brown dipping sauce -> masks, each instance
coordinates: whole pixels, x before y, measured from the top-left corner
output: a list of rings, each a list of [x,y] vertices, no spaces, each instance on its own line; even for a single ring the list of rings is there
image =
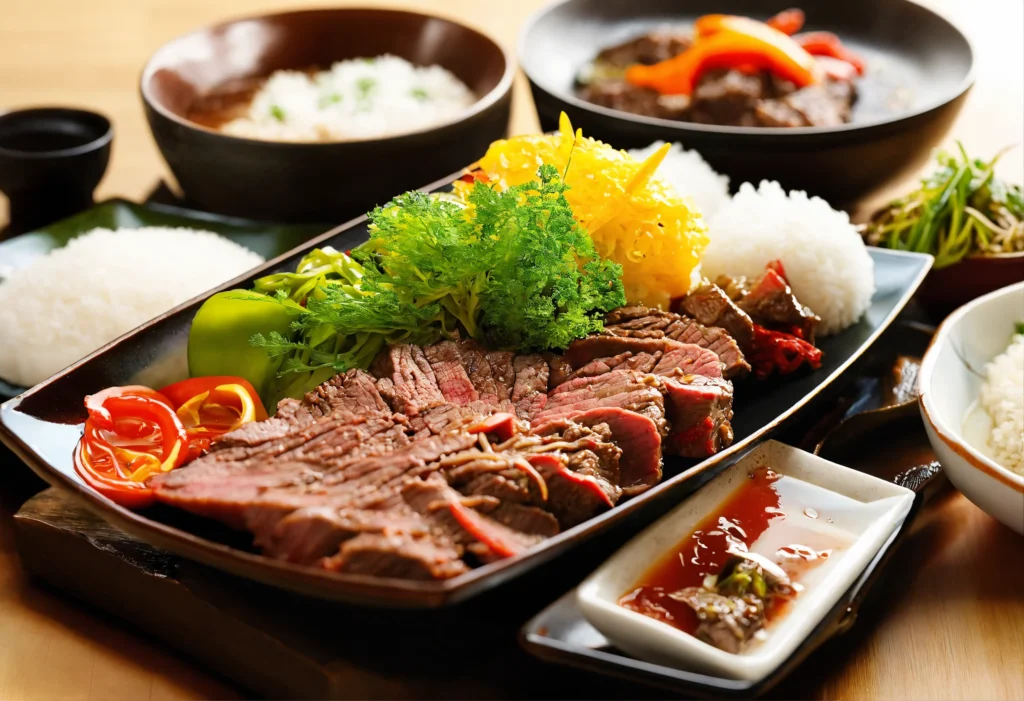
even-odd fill
[[[695,611],[684,602],[671,598],[670,594],[688,587],[701,587],[706,575],[717,575],[731,555],[730,548],[747,549],[766,531],[772,521],[787,517],[780,507],[780,496],[773,485],[781,477],[768,468],[761,468],[750,474],[748,479],[713,513],[703,520],[692,533],[682,540],[658,562],[640,577],[632,589],[620,598],[619,605],[668,624],[691,635],[695,634],[699,621]],[[779,550],[776,560],[801,561],[799,568],[783,565],[788,573],[795,574],[794,569],[802,571],[828,558],[829,551],[818,551],[802,545],[790,545]],[[766,602],[765,615],[769,622],[786,608],[787,600],[771,597]],[[816,518],[818,514],[805,512],[805,516]]]

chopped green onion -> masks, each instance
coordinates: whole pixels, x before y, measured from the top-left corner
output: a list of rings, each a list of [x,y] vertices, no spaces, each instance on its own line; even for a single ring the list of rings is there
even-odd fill
[[[377,81],[373,78],[369,77],[363,77],[358,80],[356,84],[359,99],[364,100],[368,98],[371,91],[375,89],[377,85]]]
[[[283,123],[286,119],[286,114],[283,108],[278,105],[271,105],[269,112],[271,117],[278,121]]]
[[[330,105],[340,103],[342,100],[342,95],[339,93],[332,93],[321,96],[318,104],[321,109],[328,107]]]
[[[970,158],[959,142],[957,154],[940,152],[936,155],[937,169],[923,180],[919,189],[907,196],[894,201],[874,215],[864,231],[868,243],[894,249],[928,253],[935,255],[935,268],[948,267],[972,253],[989,254],[1024,251],[1024,194],[1020,185],[1009,185],[995,176],[994,166],[1002,152],[987,162]]]

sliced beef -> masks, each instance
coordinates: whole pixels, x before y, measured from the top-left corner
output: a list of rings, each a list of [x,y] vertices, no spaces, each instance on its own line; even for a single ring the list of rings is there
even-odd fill
[[[469,481],[457,487],[461,493],[472,496],[490,496],[503,501],[518,503],[531,503],[535,498],[531,493],[526,477],[519,473],[496,473],[487,471],[465,476]]]
[[[277,414],[265,421],[248,423],[233,431],[223,435],[214,441],[211,447],[211,451],[234,449],[243,456],[262,446],[271,446],[291,435],[300,435],[302,430],[313,425],[318,420],[306,405],[294,399],[284,399],[278,404]]]
[[[563,528],[569,528],[585,521],[615,505],[619,493],[614,486],[592,475],[584,475],[572,471],[563,457],[548,453],[530,457],[531,462],[545,479],[549,490],[549,497],[547,507],[555,516]]]
[[[545,358],[549,368],[549,376],[548,385],[549,389],[557,386],[567,380],[573,372],[574,368],[563,355],[552,353],[545,353],[541,355]]]
[[[679,301],[677,310],[684,313],[706,326],[723,328],[733,337],[744,352],[748,352],[753,342],[753,322],[747,313],[740,309],[720,287],[708,282],[704,282]]]
[[[407,534],[363,533],[343,543],[339,552],[321,563],[326,569],[351,574],[368,575],[379,577],[424,580],[448,579],[464,573],[470,568],[461,560],[461,552],[448,540],[437,537],[417,537]]]
[[[715,378],[723,377],[722,365],[718,356],[708,349],[691,344],[680,344],[679,348],[666,352],[659,360],[653,370],[654,374],[664,377],[680,377],[694,375]]]
[[[421,347],[409,344],[398,344],[387,348],[380,353],[371,365],[372,374],[378,378],[377,387],[381,395],[388,403],[394,411],[410,416],[415,416],[431,408],[445,404],[445,398],[438,386],[436,377]]]
[[[264,555],[300,564],[312,564],[320,559],[337,553],[341,543],[362,533],[407,534],[416,537],[426,537],[429,533],[428,524],[417,514],[409,510],[392,509],[384,511],[318,506],[299,509],[289,514],[277,522],[265,543],[261,543]]]
[[[581,368],[595,360],[600,360],[606,363],[615,356],[627,353],[634,355],[644,353],[649,354],[662,353],[679,348],[681,344],[665,337],[634,337],[605,334],[591,336],[573,341],[566,350],[565,358],[573,368]],[[599,367],[588,372],[584,376],[598,374]],[[629,360],[623,356],[616,365]],[[629,365],[625,367],[615,369],[627,369]],[[636,362],[642,367],[642,363]]]
[[[504,410],[510,408],[510,400],[514,377],[514,369],[512,365],[513,353],[488,351],[474,341],[463,341],[456,345],[459,360],[480,401],[500,407]]]
[[[491,369],[491,377],[494,384],[494,388],[499,404],[510,403],[516,375],[514,365],[514,353],[507,351],[485,351],[485,357]]]
[[[462,355],[458,344],[453,341],[444,341],[423,348],[424,354],[429,363],[441,393],[446,403],[454,405],[464,405],[479,400],[480,396],[465,369],[462,362]]]
[[[602,375],[617,370],[631,370],[642,373],[651,373],[664,353],[659,350],[652,353],[624,351],[612,357],[598,358],[590,361],[578,369],[571,372],[564,380]]]
[[[579,89],[579,94],[582,99],[593,104],[625,112],[665,119],[686,120],[691,102],[689,95],[663,95],[653,89],[635,86],[620,78],[611,78],[592,81]]]
[[[698,376],[689,376],[685,378],[664,378],[666,407],[671,423],[671,429],[665,443],[667,452],[694,458],[707,457],[730,445],[733,439],[731,424],[732,412],[732,386],[727,380]]]
[[[716,327],[706,327],[693,319],[674,313],[638,306],[616,309],[607,316],[604,335],[645,339],[666,339],[697,345],[715,352],[724,365],[723,373],[726,378],[733,379],[745,375],[750,369],[736,341],[723,329]]]
[[[455,543],[468,546],[477,543],[484,546],[473,551],[479,556],[486,554],[499,558],[515,555],[540,541],[540,536],[514,530],[478,512],[462,503],[463,497],[442,480],[437,478],[425,480],[410,480],[403,490],[403,497],[412,509],[426,518]]]
[[[755,110],[755,116],[759,125],[767,127],[787,128],[808,126],[804,115],[792,106],[784,99],[766,99],[758,101]]]
[[[445,404],[433,408],[409,420],[409,425],[415,440],[430,435],[440,435],[472,426],[481,422],[497,411],[497,406],[481,401],[477,401],[463,406]]]
[[[549,372],[549,365],[541,355],[537,354],[515,356],[513,363],[515,378],[511,399],[518,416],[527,420],[544,408],[547,402],[547,396]]]
[[[618,485],[626,497],[638,494],[657,484],[662,477],[661,438],[656,423],[647,416],[618,408],[606,408],[588,410],[572,419],[577,423],[590,427],[604,425],[608,427],[611,440],[620,449]]]
[[[592,377],[580,378],[568,381],[553,390],[544,409],[535,416],[532,423],[536,426],[555,419],[570,419],[593,409],[606,408],[618,408],[636,412],[651,419],[662,433],[667,427],[664,417],[664,403],[657,378],[651,375],[624,371]]]
[[[783,274],[773,267],[769,267],[761,277],[756,280],[722,278],[720,282],[725,284],[738,299],[737,305],[760,325],[769,328],[780,328],[788,332],[796,328],[799,337],[813,344],[815,329],[820,320],[809,308],[801,304],[794,295]],[[777,261],[774,266],[782,267]]]
[[[839,126],[850,121],[853,93],[842,91],[838,89],[831,90],[824,84],[806,86],[781,99],[790,107],[802,116],[805,126],[830,127]],[[835,84],[845,86],[852,86],[850,82],[843,81]]]
[[[353,369],[332,378],[305,395],[303,402],[315,418],[329,417],[338,411],[346,411],[363,416],[369,416],[390,413],[390,408],[378,392],[374,378],[364,371]]]
[[[560,532],[560,527],[556,518],[549,512],[535,506],[530,506],[508,501],[502,502],[496,499],[494,505],[489,504],[484,508],[473,506],[476,510],[480,511],[495,521],[513,530],[529,535],[534,535],[544,537],[552,537]]]
[[[765,78],[762,74],[752,75],[733,70],[706,71],[699,80],[693,92],[691,105],[686,120],[698,123],[733,126],[757,126],[755,111],[759,102],[767,93]]]
[[[624,68],[636,63],[651,65],[675,57],[690,47],[692,40],[686,33],[660,30],[652,32],[614,46],[603,49],[597,56],[596,60],[617,67]]]

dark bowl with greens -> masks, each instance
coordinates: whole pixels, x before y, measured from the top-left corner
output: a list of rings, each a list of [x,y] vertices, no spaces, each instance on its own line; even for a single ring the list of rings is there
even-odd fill
[[[936,262],[917,297],[931,315],[940,318],[973,299],[1024,279],[1024,192],[1021,185],[1008,183],[996,175],[995,167],[1002,152],[988,160],[973,158],[958,143],[956,151],[936,153],[936,169],[922,180],[919,189],[895,200],[874,214],[862,231],[869,244],[892,249],[932,254]]]

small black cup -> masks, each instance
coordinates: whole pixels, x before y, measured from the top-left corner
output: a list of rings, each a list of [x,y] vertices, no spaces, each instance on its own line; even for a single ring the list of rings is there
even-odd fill
[[[8,228],[0,233],[1,239],[41,227],[88,208],[93,205],[93,192],[104,174],[108,164],[113,133],[110,121],[101,115],[83,110],[63,108],[36,108],[0,114],[0,190],[8,196],[10,207],[10,222]]]

